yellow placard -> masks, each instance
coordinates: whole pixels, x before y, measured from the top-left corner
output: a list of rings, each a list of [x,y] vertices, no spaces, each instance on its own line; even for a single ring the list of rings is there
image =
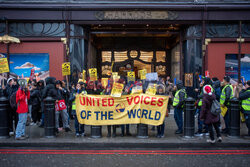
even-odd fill
[[[86,81],[86,72],[87,71],[83,70],[82,75],[82,79],[85,84]]]
[[[129,72],[127,72],[127,78],[128,82],[133,81],[135,81],[135,72],[133,71]]]
[[[155,95],[157,90],[156,87],[158,85],[154,84],[149,84],[147,89],[145,93],[149,95]]]
[[[7,58],[0,58],[0,73],[4,73],[9,72],[9,67]]]
[[[143,89],[142,86],[134,86],[132,89],[131,94],[139,94],[143,93]]]
[[[106,88],[108,84],[108,78],[102,78],[101,81],[103,87]]]
[[[124,85],[119,83],[114,82],[113,85],[111,92],[111,96],[116,97],[121,97]]]
[[[66,62],[62,64],[62,75],[64,76],[72,74],[70,72],[70,62]]]
[[[221,105],[221,115],[224,117],[226,115],[228,108],[226,106],[222,107]]]
[[[139,78],[142,80],[146,79],[147,70],[145,69],[141,70],[139,70],[138,73]]]
[[[76,96],[76,108],[77,118],[80,124],[91,125],[110,125],[133,124],[141,124],[139,123],[157,126],[162,124],[165,118],[167,109],[168,102],[169,96],[161,96],[155,95],[155,96],[143,94],[132,95],[128,95],[119,97],[113,97],[106,95],[80,95],[82,94]]]
[[[97,69],[96,68],[93,68],[89,69],[89,76],[91,81],[96,81],[97,79]]]

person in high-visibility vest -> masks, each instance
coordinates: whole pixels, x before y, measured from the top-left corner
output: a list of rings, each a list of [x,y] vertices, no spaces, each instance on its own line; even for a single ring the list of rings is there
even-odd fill
[[[176,130],[175,134],[182,134],[183,132],[183,113],[184,105],[184,101],[187,96],[186,91],[183,85],[183,82],[179,80],[176,83],[177,90],[174,97],[173,103],[174,111],[174,115],[175,121],[177,125],[178,129]]]
[[[231,84],[230,83],[230,77],[226,76],[225,76],[222,83],[223,88],[221,94],[220,99],[220,103],[222,107],[223,107],[227,106],[225,107],[229,108],[230,103],[229,101],[234,97],[233,94],[233,88]],[[225,125],[226,126],[225,129],[222,130],[222,133],[227,134],[229,133],[229,126],[230,124],[229,115],[227,111],[224,117]]]
[[[83,83],[79,82],[78,82],[76,86],[76,89],[71,92],[70,96],[69,101],[72,102],[72,114],[74,118],[75,122],[75,127],[76,137],[84,137],[85,133],[84,126],[83,124],[79,124],[77,117],[76,110],[76,101],[75,99],[77,94],[87,94],[87,93],[83,88],[82,90],[81,84]]]
[[[242,105],[243,112],[246,120],[245,122],[247,126],[248,130],[248,136],[250,136],[250,80],[248,80],[246,85],[245,86],[246,89],[243,89],[239,94],[239,100],[243,101],[242,102],[241,106]]]

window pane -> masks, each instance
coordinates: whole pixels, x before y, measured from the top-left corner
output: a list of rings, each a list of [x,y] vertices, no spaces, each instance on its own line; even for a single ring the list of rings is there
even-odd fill
[[[166,52],[164,51],[156,51],[156,62],[165,62],[166,54]]]
[[[120,62],[124,61],[128,59],[127,55],[127,51],[116,51],[114,52],[115,62]]]
[[[111,62],[111,54],[112,56],[111,52],[112,51],[102,51],[102,62]]]
[[[242,56],[241,61],[241,78],[242,76],[245,80],[246,81],[250,80],[250,54],[246,54]]]
[[[156,66],[156,71],[158,74],[159,75],[165,75],[166,73],[166,66],[160,65],[158,66]]]
[[[151,62],[153,58],[153,51],[146,52],[144,51],[140,51],[140,55],[141,53],[140,58],[140,59],[146,62]]]

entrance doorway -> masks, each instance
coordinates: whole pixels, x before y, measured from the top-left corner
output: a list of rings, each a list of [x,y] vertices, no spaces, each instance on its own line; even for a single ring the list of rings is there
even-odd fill
[[[96,58],[97,62],[96,66],[97,66],[99,72],[99,76],[106,77],[110,74],[111,71],[116,72],[121,76],[126,76],[128,71],[135,71],[136,78],[138,74],[138,70],[146,69],[148,73],[157,72],[159,76],[164,78],[168,76],[179,77],[174,75],[180,75],[180,64],[175,62],[176,60],[180,60],[180,58],[175,58],[181,55],[176,53],[176,51],[180,53],[178,45],[179,45],[179,31],[180,27],[171,25],[155,25],[151,26],[147,25],[146,26],[140,25],[128,25],[120,27],[118,25],[112,26],[98,25],[97,27],[93,26],[92,28],[91,35],[93,47],[97,50],[93,52],[97,54],[92,56]]]

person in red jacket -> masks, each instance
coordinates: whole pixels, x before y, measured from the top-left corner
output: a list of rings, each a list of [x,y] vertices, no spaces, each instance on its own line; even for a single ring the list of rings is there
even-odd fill
[[[30,93],[26,86],[21,86],[18,90],[16,94],[17,111],[19,120],[17,126],[16,132],[16,136],[15,139],[18,140],[22,140],[27,138],[27,136],[25,136],[25,131],[27,118],[28,112],[28,101],[30,98]]]

